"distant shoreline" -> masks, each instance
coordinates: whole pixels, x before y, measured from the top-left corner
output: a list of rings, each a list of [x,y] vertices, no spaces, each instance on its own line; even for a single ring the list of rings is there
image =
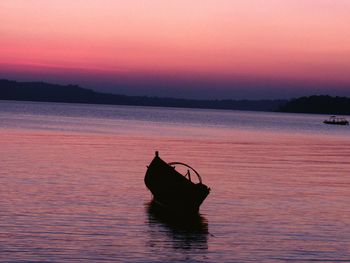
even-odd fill
[[[0,80],[0,100],[28,101],[37,102],[79,103],[86,104],[120,105],[139,106],[168,107],[188,108],[209,109],[234,110],[260,111],[273,112],[308,113],[331,114],[337,114],[350,115],[350,98],[342,97],[333,97],[325,95],[317,96],[303,97],[290,100],[234,100],[230,99],[224,100],[202,100],[188,99],[166,98],[142,96],[131,96],[115,94],[101,93],[88,89],[82,88],[76,85],[60,85],[41,82],[19,82],[11,80]]]
[[[76,85],[60,85],[41,82],[20,82],[9,80],[0,80],[0,100],[6,100],[48,102],[80,103],[95,104],[118,105],[143,106],[166,107],[194,108],[209,109],[240,110],[263,111],[277,111],[279,107],[287,102],[286,100],[201,100],[189,99],[167,98],[140,96],[129,96],[125,95],[101,93],[88,89],[82,88]]]

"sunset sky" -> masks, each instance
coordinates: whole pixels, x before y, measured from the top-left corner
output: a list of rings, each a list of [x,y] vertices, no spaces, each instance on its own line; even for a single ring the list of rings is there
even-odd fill
[[[317,94],[345,95],[350,97],[350,0],[250,0],[246,1],[220,0],[169,1],[159,0],[24,0],[0,0],[0,78],[29,81],[36,80],[65,84],[76,84],[97,90],[134,95],[152,95],[191,98],[289,98],[295,96]]]

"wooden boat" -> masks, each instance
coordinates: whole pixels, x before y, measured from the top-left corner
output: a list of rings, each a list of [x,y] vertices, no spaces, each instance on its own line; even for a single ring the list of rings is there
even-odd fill
[[[147,187],[153,195],[154,201],[164,208],[177,212],[188,214],[198,212],[200,206],[210,192],[210,188],[203,184],[200,175],[193,168],[186,164],[178,162],[167,163],[160,158],[157,151],[154,158],[148,167],[144,180]],[[176,166],[182,166],[187,168],[187,172],[184,176],[175,169]],[[197,177],[199,182],[197,183],[192,182],[190,171],[194,172]]]
[[[323,122],[323,123],[327,124],[338,125],[349,125],[349,123],[345,118],[341,117],[331,116],[331,117]]]

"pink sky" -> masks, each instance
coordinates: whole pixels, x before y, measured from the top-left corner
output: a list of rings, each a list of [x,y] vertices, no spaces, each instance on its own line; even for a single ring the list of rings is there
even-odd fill
[[[39,68],[42,74],[71,69],[113,76],[133,76],[150,74],[187,76],[196,75],[226,80],[238,76],[270,79],[303,81],[319,83],[332,83],[350,86],[350,0],[283,0],[261,0],[241,1],[225,0],[177,1],[151,0],[137,1],[97,0],[2,0],[0,6],[0,70],[4,72],[31,72]]]

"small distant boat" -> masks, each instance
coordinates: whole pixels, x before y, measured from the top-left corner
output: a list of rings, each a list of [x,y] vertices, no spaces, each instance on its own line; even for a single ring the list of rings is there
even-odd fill
[[[349,123],[345,118],[341,117],[332,116],[328,119],[326,121],[325,119],[323,123],[327,124],[338,125],[349,125]]]
[[[154,201],[161,206],[172,211],[188,214],[198,213],[200,206],[210,192],[210,188],[203,184],[200,175],[193,168],[186,164],[178,162],[167,163],[160,158],[157,151],[154,158],[148,167],[144,180],[147,187],[153,195]],[[184,176],[175,169],[176,166],[181,166],[186,167],[187,172]],[[190,171],[192,171],[197,177],[199,182],[197,183],[192,182]]]

